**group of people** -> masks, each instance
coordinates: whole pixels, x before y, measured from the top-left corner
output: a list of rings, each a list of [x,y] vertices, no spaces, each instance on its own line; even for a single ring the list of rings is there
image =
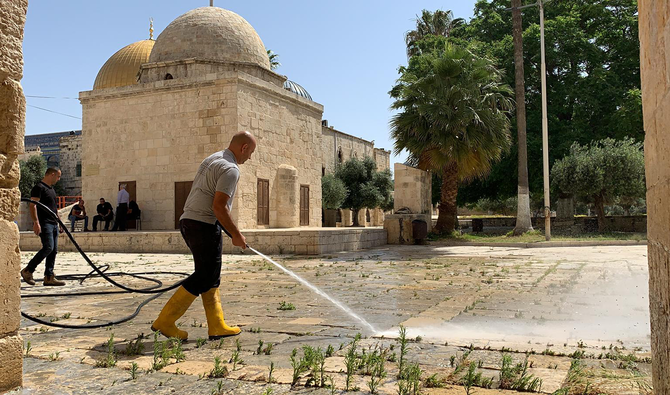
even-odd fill
[[[126,221],[129,219],[139,219],[141,212],[137,203],[133,200],[129,200],[129,194],[126,190],[126,184],[121,184],[117,199],[118,204],[116,212],[116,219],[111,231],[126,231]],[[97,231],[98,222],[105,221],[104,231],[109,231],[110,222],[114,219],[114,211],[112,205],[103,198],[100,198],[100,202],[97,206],[96,210],[97,214],[93,218],[92,231]],[[75,224],[78,221],[84,221],[84,232],[89,232],[88,226],[89,218],[86,212],[85,203],[84,199],[79,199],[78,203],[72,208],[68,216],[71,226],[71,232],[74,232]]]
[[[188,339],[188,333],[178,328],[175,323],[186,311],[197,297],[201,296],[207,320],[209,340],[238,335],[241,331],[240,327],[227,325],[225,321],[219,291],[222,262],[222,231],[231,237],[233,245],[246,249],[246,240],[231,217],[233,201],[240,175],[239,166],[249,160],[255,150],[257,142],[251,133],[244,131],[234,135],[227,149],[215,153],[206,158],[198,168],[191,191],[188,195],[180,221],[180,232],[193,255],[195,270],[180,286],[165,305],[151,327],[152,331],[158,331],[167,337],[176,337],[183,340]],[[38,265],[46,258],[44,285],[65,285],[56,279],[54,273],[55,256],[57,252],[58,224],[52,214],[57,212],[56,197],[53,186],[60,178],[60,169],[49,168],[43,180],[32,190],[31,199],[45,204],[52,213],[48,213],[42,208],[31,204],[30,212],[34,223],[33,230],[41,238],[43,247],[20,273],[26,284],[35,285],[33,273]],[[116,222],[124,222],[129,202],[125,188],[120,188]],[[111,208],[102,198],[97,210],[100,220],[105,220],[113,215]],[[77,212],[85,217],[85,210],[81,201]]]

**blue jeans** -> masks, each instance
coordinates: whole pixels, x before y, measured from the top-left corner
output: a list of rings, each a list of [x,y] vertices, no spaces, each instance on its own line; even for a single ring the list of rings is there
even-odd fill
[[[74,230],[75,222],[78,221],[84,220],[84,229],[88,229],[88,216],[83,217],[85,218],[80,218],[73,215],[71,215],[67,218],[70,220],[71,224],[71,233],[75,231]]]
[[[41,225],[41,232],[39,236],[42,243],[42,248],[31,260],[28,264],[27,268],[31,273],[35,271],[36,267],[46,258],[45,269],[44,276],[50,276],[54,275],[55,260],[57,253],[57,249],[59,230],[59,225],[57,224],[46,223]]]

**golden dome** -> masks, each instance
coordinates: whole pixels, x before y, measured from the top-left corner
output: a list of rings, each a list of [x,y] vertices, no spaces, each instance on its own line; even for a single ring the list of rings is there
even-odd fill
[[[140,65],[148,62],[153,46],[156,41],[149,39],[136,42],[123,48],[118,51],[107,60],[100,70],[95,80],[93,89],[100,89],[124,86],[132,85],[137,83],[137,75],[140,69]]]

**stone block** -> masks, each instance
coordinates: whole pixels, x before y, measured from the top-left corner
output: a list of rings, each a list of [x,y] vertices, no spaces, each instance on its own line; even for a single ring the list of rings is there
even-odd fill
[[[22,79],[23,66],[22,45],[28,2],[27,0],[0,1],[0,81],[4,80],[8,77],[18,81]]]
[[[0,219],[9,221],[13,221],[18,214],[19,210],[20,196],[20,192],[18,188],[0,188]]]
[[[24,152],[24,147],[25,113],[26,104],[21,85],[16,81],[10,79],[6,79],[0,82],[0,154],[10,155],[17,155]]]
[[[10,156],[0,154],[0,188],[13,188],[18,186],[20,175],[20,169],[16,154],[8,155]]]
[[[0,368],[2,372],[0,375],[0,393],[4,393],[4,392],[23,385],[22,376],[23,362],[22,358],[23,344],[22,338],[18,335],[17,335],[0,338]]]
[[[20,264],[20,256],[18,247],[19,239],[19,234],[18,229],[15,223],[0,219],[0,284],[3,284],[0,288],[0,337],[15,334],[18,330],[20,322],[20,282],[19,278]]]

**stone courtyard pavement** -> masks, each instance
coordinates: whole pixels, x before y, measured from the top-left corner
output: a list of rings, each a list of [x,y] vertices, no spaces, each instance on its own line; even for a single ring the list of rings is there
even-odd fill
[[[208,341],[203,305],[197,299],[180,321],[181,329],[189,331],[189,341],[179,347],[160,338],[156,343],[149,327],[172,291],[147,304],[130,322],[99,329],[57,329],[22,319],[21,332],[25,346],[23,393],[163,393],[224,394],[343,393],[348,381],[354,393],[370,393],[370,382],[379,382],[375,390],[382,394],[411,393],[399,391],[420,381],[423,394],[498,394],[531,387],[535,378],[542,379],[540,392],[567,394],[650,394],[647,246],[532,248],[449,246],[434,244],[426,246],[395,246],[316,257],[274,256],[279,262],[356,312],[376,328],[374,332],[254,254],[224,255],[221,292],[227,323],[241,325],[242,335],[220,341]],[[74,297],[23,298],[21,310],[51,322],[75,324],[116,319],[132,313],[147,296],[136,294],[109,294]],[[110,265],[109,272],[190,272],[193,258],[185,255],[92,253],[90,257],[96,263]],[[58,289],[23,285],[22,294],[113,290],[112,286],[99,279],[89,279],[81,285],[75,280]],[[88,265],[75,253],[60,253],[56,268],[57,275],[90,272]],[[295,348],[294,365],[306,360],[317,361],[298,374],[297,384],[291,389],[294,373],[291,357]],[[150,285],[146,282],[127,277],[114,278],[136,288]],[[169,285],[181,277],[163,274],[154,276]],[[407,329],[406,348],[398,340],[400,324]],[[398,380],[399,363],[402,358],[406,374]],[[34,253],[22,252],[22,262],[27,262]],[[356,333],[363,335],[351,352]],[[110,355],[109,341],[112,337],[115,357]],[[321,387],[321,377],[335,389]],[[271,366],[273,383],[268,383]]]

